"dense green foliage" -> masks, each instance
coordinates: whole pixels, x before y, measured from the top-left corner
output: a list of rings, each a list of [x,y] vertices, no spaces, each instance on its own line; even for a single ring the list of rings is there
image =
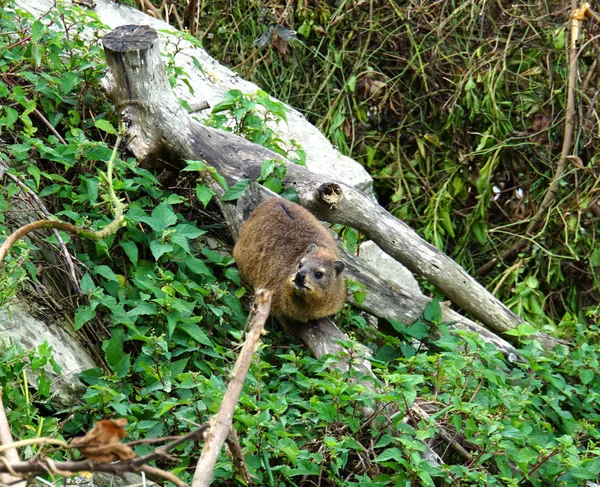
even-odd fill
[[[452,336],[445,330],[435,301],[411,328],[393,322],[396,332],[392,337],[373,330],[363,317],[346,308],[338,321],[373,351],[377,393],[367,387],[372,379],[330,370],[338,357],[314,358],[271,326],[260,354],[252,365],[234,420],[255,485],[337,485],[342,486],[433,485],[433,479],[445,478],[455,486],[577,486],[600,476],[600,380],[600,307],[561,314],[563,334],[573,337],[573,345],[544,354],[535,343],[522,344],[523,363],[509,363],[492,346],[471,335]],[[25,354],[13,345],[3,344],[0,380],[14,436],[20,438],[81,435],[98,419],[117,416],[128,418],[129,440],[180,434],[209,419],[220,404],[243,333],[245,294],[219,221],[210,204],[213,195],[197,176],[198,163],[192,163],[172,187],[160,185],[155,175],[136,166],[135,160],[117,160],[115,190],[128,204],[125,229],[102,242],[72,241],[64,236],[82,264],[81,290],[88,299],[72,311],[75,329],[86,334],[102,324],[110,331],[101,337],[101,367],[81,374],[89,386],[81,403],[66,411],[55,411],[48,398],[49,384],[41,368],[53,362],[47,346]],[[90,12],[59,6],[39,22],[4,7],[0,10],[0,39],[1,157],[16,178],[41,195],[58,217],[77,224],[100,228],[110,221],[105,186],[98,174],[110,157],[117,121],[113,109],[98,90],[104,67],[99,42],[81,37],[84,24],[94,25],[99,37],[104,30]],[[464,162],[450,150],[453,132],[483,143],[469,156],[498,153],[487,174],[517,146],[499,131],[504,119],[497,113],[458,117],[462,105],[457,100],[455,115],[445,122],[406,110],[405,129],[413,134],[401,144],[413,144],[411,170],[399,171],[408,162],[384,143],[363,146],[366,165],[377,174],[397,181],[380,188],[398,214],[417,221],[412,209],[437,208],[424,216],[425,234],[447,249],[469,248],[469,240],[450,242],[462,224],[474,228],[493,214],[484,197],[463,221],[443,217],[471,181],[459,171]],[[222,127],[221,111],[234,110],[239,116],[233,129],[278,151],[278,142],[252,110],[258,103],[273,117],[286,117],[280,106],[260,92],[254,100],[234,91],[218,108],[210,123]],[[538,326],[553,320],[544,303],[540,280],[532,270],[550,255],[537,251],[502,281],[513,286],[511,302]],[[322,125],[339,145],[351,150],[338,110],[348,102],[346,113],[368,109],[338,68],[312,99],[314,111],[328,83],[343,83]],[[0,272],[0,304],[12,299],[25,278],[43,283],[46,276],[37,274],[36,246],[21,242]],[[19,212],[17,182],[5,178],[0,193],[0,231],[6,232]],[[161,460],[160,464],[189,482],[200,448],[190,442],[174,452],[176,461]],[[309,40],[323,23],[332,21],[332,11],[323,6],[305,11],[301,30]],[[361,411],[380,404],[399,412],[389,424],[364,419]],[[231,461],[223,453],[215,471],[220,486],[238,482]],[[397,83],[432,88],[426,65],[397,79]],[[261,178],[275,189],[284,174],[278,165],[266,160]],[[473,135],[464,126],[468,120],[489,124],[488,138]],[[424,459],[424,441],[439,455],[444,464],[437,468]],[[33,396],[23,370],[27,363],[37,375],[37,393]],[[483,81],[474,76],[469,100],[482,99]],[[430,326],[439,329],[442,337],[434,342],[426,339]],[[432,108],[433,101],[414,101],[411,110]],[[417,192],[420,179],[431,181],[427,196]],[[63,136],[64,144],[42,121],[36,110]],[[433,43],[433,35],[418,42],[411,38],[412,46]],[[383,33],[373,29],[367,48]],[[402,187],[411,204],[400,207]],[[351,340],[347,348],[358,355],[361,349]],[[532,148],[520,163],[539,156]],[[141,454],[153,447],[139,444],[135,451]],[[22,452],[26,459],[38,452],[34,448]],[[415,52],[411,70],[422,62]],[[240,188],[230,188],[228,196],[234,198]],[[460,20],[451,15],[444,26]],[[480,192],[490,191],[487,178]],[[444,130],[434,137],[434,125]],[[583,235],[580,245],[592,245]],[[350,60],[348,50],[338,55]]]
[[[569,11],[563,2],[543,1],[502,3],[471,0],[352,2],[315,1],[275,2],[244,0],[234,3],[219,1],[204,5],[198,16],[198,36],[205,40],[208,51],[265,90],[302,111],[339,149],[362,163],[374,177],[380,202],[472,273],[520,240],[549,188],[561,151],[565,121]],[[600,249],[595,243],[595,230],[600,212],[596,201],[599,142],[597,37],[593,23],[583,22],[577,70],[580,81],[576,88],[576,122],[572,152],[578,159],[570,160],[546,217],[531,237],[529,248],[487,272],[480,280],[522,317],[555,333],[570,333],[559,324],[567,312],[584,319],[585,308],[600,301]],[[297,30],[298,36],[288,40],[276,35],[271,43],[257,42],[270,26]]]

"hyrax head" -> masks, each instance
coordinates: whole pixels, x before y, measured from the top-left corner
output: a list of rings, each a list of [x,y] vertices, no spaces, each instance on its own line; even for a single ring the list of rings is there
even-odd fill
[[[298,264],[297,269],[290,276],[292,287],[296,293],[300,294],[305,293],[309,293],[320,290],[325,291],[335,283],[339,282],[340,276],[346,266],[342,261],[338,260],[334,252],[327,248],[310,244]]]

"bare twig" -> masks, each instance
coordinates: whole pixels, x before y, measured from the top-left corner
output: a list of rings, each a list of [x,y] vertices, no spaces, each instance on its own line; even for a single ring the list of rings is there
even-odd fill
[[[253,485],[252,479],[247,467],[237,433],[234,427],[231,425],[228,437],[226,439],[227,446],[232,457],[236,470],[243,480],[245,485],[249,486]]]
[[[0,389],[0,445],[12,445],[13,440],[2,399],[2,389]],[[6,473],[2,473],[0,476],[0,482],[3,485],[11,485],[15,487],[25,487],[26,482],[13,475]],[[18,452],[15,447],[5,449],[3,458],[7,462],[19,462],[20,460]]]
[[[255,303],[248,318],[249,328],[248,336],[237,359],[233,374],[218,412],[211,422],[211,426],[199,461],[197,465],[191,487],[208,487],[211,482],[215,464],[223,443],[229,434],[232,423],[233,413],[243,386],[252,358],[260,343],[260,338],[264,331],[264,325],[269,315],[272,295],[271,291],[258,289],[256,293]]]

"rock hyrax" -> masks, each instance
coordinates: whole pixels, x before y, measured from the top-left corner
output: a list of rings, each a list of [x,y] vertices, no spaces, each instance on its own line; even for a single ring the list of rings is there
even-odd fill
[[[271,312],[274,316],[304,322],[335,314],[342,307],[346,297],[346,290],[343,275],[344,263],[338,260],[337,248],[333,239],[314,216],[301,206],[281,198],[271,198],[258,206],[242,226],[238,241],[233,250],[233,254],[242,275],[254,289],[265,288],[273,292]]]

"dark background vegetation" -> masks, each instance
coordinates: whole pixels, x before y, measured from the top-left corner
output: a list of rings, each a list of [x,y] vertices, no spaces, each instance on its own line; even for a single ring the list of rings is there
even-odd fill
[[[571,346],[545,353],[536,343],[522,342],[523,363],[509,363],[493,348],[472,335],[448,336],[434,308],[415,328],[395,323],[397,334],[385,335],[348,307],[337,322],[373,351],[380,392],[373,393],[347,375],[329,369],[335,358],[316,360],[273,326],[250,373],[234,421],[256,485],[342,486],[427,485],[500,486],[584,485],[600,475],[598,303],[600,247],[594,242],[598,221],[598,26],[585,20],[577,65],[576,116],[572,155],[542,224],[519,255],[479,275],[480,281],[532,325],[571,341]],[[519,241],[551,185],[562,147],[565,117],[570,6],[561,2],[419,1],[269,2],[265,1],[144,3],[141,8],[191,31],[215,58],[305,114],[342,151],[362,163],[373,174],[378,201],[473,273]],[[124,154],[115,168],[115,191],[128,204],[126,229],[98,244],[64,237],[79,260],[81,297],[68,283],[63,266],[47,266],[35,247],[55,242],[53,236],[16,245],[0,274],[0,303],[13,300],[17,291],[38,297],[43,314],[58,315],[49,304],[58,291],[65,320],[86,339],[101,365],[81,375],[89,387],[81,402],[66,410],[55,411],[43,372],[36,391],[30,390],[22,372],[26,363],[38,370],[51,359],[51,349],[26,352],[5,344],[0,379],[14,436],[78,436],[100,417],[127,417],[130,439],[180,434],[209,419],[219,405],[242,334],[247,298],[228,250],[230,244],[206,186],[191,172],[166,186]],[[100,41],[106,30],[88,9],[59,5],[39,21],[14,12],[10,0],[0,9],[0,159],[15,177],[39,194],[57,217],[81,225],[102,228],[111,218],[99,172],[104,170],[115,140],[116,112],[98,86],[105,68]],[[5,179],[0,194],[0,225],[4,233],[18,225],[23,199],[14,180]],[[159,465],[189,481],[200,448],[189,443]],[[364,421],[358,410],[373,401],[399,408],[391,425]],[[218,486],[239,483],[229,459],[222,455],[216,473]],[[423,442],[428,442],[444,464],[436,468],[423,459]],[[440,327],[443,339],[417,344],[429,327]],[[49,454],[60,460],[66,453],[30,448],[23,455]],[[169,55],[164,58],[173,78],[186,74],[173,69]],[[85,25],[94,28],[96,39],[82,37]],[[240,97],[248,110],[261,100]],[[139,455],[151,448],[140,444]]]
[[[362,163],[374,177],[380,203],[473,273],[519,240],[550,186],[561,151],[565,121],[569,2],[373,1],[330,2],[209,2],[201,7],[197,31],[208,52],[272,94],[303,112],[341,151]],[[570,162],[547,216],[526,251],[480,276],[482,282],[523,317],[538,324],[556,327],[567,312],[583,317],[582,309],[598,302],[600,249],[594,242],[599,217],[597,155],[599,134],[598,115],[598,24],[586,22],[580,45],[586,44],[579,54],[574,153],[580,159]],[[299,32],[289,43],[276,35],[271,44],[259,49],[255,42],[274,24]]]

